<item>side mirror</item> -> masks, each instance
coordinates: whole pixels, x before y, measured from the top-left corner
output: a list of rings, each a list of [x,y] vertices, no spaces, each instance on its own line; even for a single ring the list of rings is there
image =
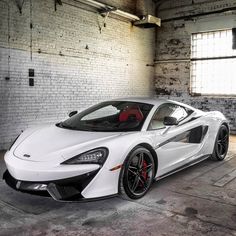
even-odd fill
[[[178,123],[179,123],[175,117],[164,117],[164,122],[162,123],[166,126],[171,126],[178,125]]]
[[[77,114],[79,112],[77,111],[73,111],[69,113],[69,117],[71,117]]]

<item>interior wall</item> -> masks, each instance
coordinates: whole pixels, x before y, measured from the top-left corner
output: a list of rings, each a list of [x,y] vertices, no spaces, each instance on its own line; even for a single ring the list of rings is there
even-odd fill
[[[158,16],[162,18],[164,21],[161,28],[158,28],[157,35],[157,39],[154,86],[155,88],[155,96],[160,97],[177,100],[191,105],[195,107],[206,111],[213,110],[217,110],[222,112],[227,117],[230,122],[231,132],[236,134],[236,97],[200,96],[192,96],[190,93],[190,70],[191,64],[190,60],[191,52],[191,33],[230,28],[236,27],[236,15],[235,11],[227,11],[223,13],[212,14],[208,15],[182,19],[180,17],[219,11],[236,7],[236,2],[233,0],[219,0],[215,1],[209,0],[199,0],[189,1],[185,0],[175,1],[165,0],[158,10]],[[236,77],[236,72],[231,75]]]
[[[104,18],[90,9],[73,0],[64,0],[62,6],[57,5],[57,11],[54,10],[54,0],[25,0],[21,15],[14,0],[0,0],[0,127],[0,150],[7,148],[17,135],[26,128],[43,123],[56,122],[64,119],[69,111],[83,109],[99,101],[118,97],[137,96],[147,96],[151,95],[153,87],[152,83],[154,74],[154,68],[146,64],[153,64],[155,51],[155,29],[142,29],[135,27],[129,22],[111,17],[107,17],[106,27],[103,26]],[[103,0],[107,3],[135,14],[135,4],[130,0],[115,1]],[[34,87],[29,86],[29,69],[34,69]]]

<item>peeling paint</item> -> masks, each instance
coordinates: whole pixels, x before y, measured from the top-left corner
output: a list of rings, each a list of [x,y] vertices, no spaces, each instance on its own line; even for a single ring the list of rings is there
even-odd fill
[[[156,61],[161,61],[161,63],[157,63],[155,67],[155,76],[154,80],[156,96],[166,97],[166,98],[180,101],[191,105],[195,107],[206,111],[213,110],[221,111],[228,119],[230,123],[231,132],[236,134],[236,112],[236,98],[234,97],[201,96],[200,94],[191,94],[190,91],[190,69],[191,64],[190,60],[191,50],[191,33],[188,28],[188,24],[183,21],[173,21],[169,22],[164,22],[163,27],[158,28],[157,37]],[[205,12],[207,8],[213,9],[215,8],[219,9],[226,4],[220,5],[215,2],[210,2],[206,0],[202,0],[201,3],[189,4],[181,2],[183,6],[179,7],[180,2],[178,1],[173,2],[167,1],[162,4],[165,10],[161,11],[163,19],[170,18],[170,12],[176,16],[182,16],[187,13],[182,10],[187,9],[192,14],[200,12]],[[193,23],[196,30],[204,19],[203,16],[200,21],[197,20]],[[206,16],[208,24],[210,22],[211,28],[215,21],[214,16],[211,23],[210,18]],[[235,1],[231,0],[227,0],[231,5],[235,5]],[[217,16],[219,22],[221,16],[224,17],[224,14]]]

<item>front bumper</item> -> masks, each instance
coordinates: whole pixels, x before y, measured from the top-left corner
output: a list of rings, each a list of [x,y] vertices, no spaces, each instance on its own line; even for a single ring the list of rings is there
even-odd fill
[[[63,192],[73,192],[76,198],[81,197],[81,199],[86,199],[86,201],[101,199],[116,195],[118,192],[118,186],[120,170],[113,171],[109,170],[118,163],[107,165],[107,161],[102,167],[96,164],[66,165],[61,165],[61,160],[57,161],[48,159],[48,162],[38,162],[17,158],[10,150],[5,154],[4,158],[7,169],[9,173],[5,175],[5,180],[14,179],[18,182],[11,184],[8,182],[11,187],[23,192],[29,192],[33,194],[52,196],[55,200],[69,200],[73,197],[67,196]],[[78,178],[79,185],[87,180],[88,174],[93,176],[82,188],[77,186],[76,187],[76,192],[74,192],[75,185],[73,180]],[[61,180],[67,180],[66,184],[61,184]],[[73,188],[68,189],[67,187],[72,185]],[[65,188],[61,188],[62,185]],[[59,192],[59,195],[55,192]],[[72,184],[70,183],[72,179]]]
[[[50,196],[54,199],[58,201],[64,201],[83,200],[81,193],[91,181],[95,177],[99,170],[97,170],[81,175],[75,177],[58,180],[52,181],[46,181],[34,182],[17,180],[10,174],[8,170],[6,170],[3,176],[3,178],[8,185],[12,188],[18,191],[34,194],[46,196]]]
[[[46,162],[39,162],[21,159],[17,157],[10,151],[7,151],[4,157],[5,163],[10,174],[16,179],[25,181],[40,182],[48,182],[52,180],[58,180],[70,178],[77,176],[83,175],[91,172],[100,169],[100,166],[96,164],[71,165],[61,165],[62,159],[54,160],[49,160]]]

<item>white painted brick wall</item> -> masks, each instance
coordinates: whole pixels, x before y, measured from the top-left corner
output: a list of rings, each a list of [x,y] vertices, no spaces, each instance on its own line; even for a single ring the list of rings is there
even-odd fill
[[[62,120],[69,111],[82,109],[100,101],[116,97],[139,96],[147,96],[151,94],[154,71],[153,67],[147,67],[146,64],[152,64],[155,51],[154,45],[155,39],[155,30],[133,27],[130,23],[112,18],[107,18],[107,27],[102,29],[102,34],[99,30],[98,22],[103,23],[103,18],[95,13],[64,4],[58,7],[55,13],[54,8],[54,1],[42,0],[32,0],[32,61],[30,51],[30,0],[25,0],[22,15],[20,15],[14,0],[0,0],[0,14],[1,18],[0,25],[0,149],[7,148],[21,130],[40,123],[55,122]],[[29,67],[35,70],[35,86],[29,88],[28,71]],[[119,1],[119,6],[132,12],[132,6],[131,1]],[[8,58],[10,54],[10,80],[6,82],[5,78],[8,74]],[[10,34],[10,43],[8,43],[8,30]],[[10,7],[10,15],[8,15],[8,2]]]

